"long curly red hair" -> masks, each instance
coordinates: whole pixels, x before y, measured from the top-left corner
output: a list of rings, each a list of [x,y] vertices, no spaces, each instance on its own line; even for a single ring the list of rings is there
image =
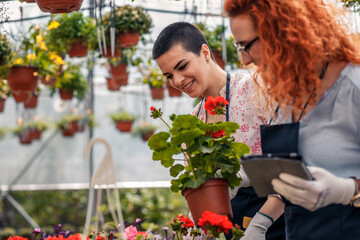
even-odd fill
[[[333,60],[351,62],[355,64],[360,64],[360,55],[358,50],[351,40],[350,34],[345,23],[341,22],[338,12],[345,12],[333,5],[326,4],[321,0],[226,0],[224,7],[230,18],[242,14],[248,14],[255,24],[258,35],[263,46],[262,59],[257,71],[261,76],[265,85],[264,92],[268,96],[267,105],[275,102],[284,106],[291,104],[294,110],[302,110],[307,99],[303,99],[304,92],[310,95],[309,103],[315,103],[315,89],[320,86],[319,73],[315,70]]]

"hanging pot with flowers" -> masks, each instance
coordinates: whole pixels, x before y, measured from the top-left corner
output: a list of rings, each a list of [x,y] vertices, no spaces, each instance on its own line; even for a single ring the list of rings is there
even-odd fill
[[[181,191],[187,202],[196,223],[203,212],[207,210],[232,217],[232,213],[228,191],[228,186],[231,188],[240,185],[241,179],[236,175],[240,168],[239,158],[244,154],[250,153],[250,148],[244,143],[238,142],[231,136],[239,127],[238,123],[230,122],[220,122],[206,123],[203,122],[195,116],[189,115],[172,115],[170,118],[173,122],[171,126],[162,119],[162,110],[151,107],[151,115],[154,119],[159,118],[169,127],[169,132],[160,132],[153,135],[149,140],[148,144],[153,153],[153,160],[157,161],[160,160],[163,166],[170,169],[170,175],[175,178],[171,181],[171,190],[175,192]],[[229,103],[223,98],[219,97],[214,98],[209,97],[204,107],[213,115],[221,115],[225,114],[224,106]],[[185,166],[174,159],[174,156],[181,153],[184,155]]]
[[[56,52],[61,55],[61,53],[67,52],[70,57],[83,57],[87,55],[88,49],[95,49],[97,43],[96,28],[95,24],[90,17],[84,17],[81,12],[75,12],[70,14],[56,15],[49,21],[48,26],[48,30],[46,34],[46,45],[52,50]]]
[[[140,136],[143,141],[148,141],[149,139],[154,133],[157,128],[158,127],[147,122],[141,122],[132,132],[134,136]]]
[[[31,94],[24,102],[24,107],[27,109],[32,109],[36,108],[36,107],[38,103],[38,97],[40,94],[40,89],[41,88],[37,87],[36,91],[32,93]]]
[[[66,137],[71,137],[77,132],[78,128],[78,122],[82,117],[81,115],[77,114],[70,114],[63,116],[57,123],[57,128],[61,131],[63,136]]]
[[[40,120],[37,119],[29,124],[29,134],[31,139],[33,140],[37,140],[41,139],[41,137],[42,133],[48,129],[50,125],[50,124],[48,121]]]
[[[24,145],[28,145],[31,144],[33,139],[32,138],[30,134],[30,129],[28,125],[23,124],[19,124],[18,126],[10,130],[12,131],[14,135],[18,137],[20,143]]]
[[[147,70],[147,74],[146,75],[143,79],[143,81],[145,84],[149,84],[149,85],[151,92],[152,99],[160,99],[160,100],[164,98],[164,94],[165,90],[164,86],[166,82],[166,79],[162,74],[160,70],[161,69],[149,67]]]
[[[130,132],[132,127],[132,125],[135,119],[135,116],[123,110],[120,110],[120,111],[110,114],[110,116],[113,121],[116,125],[116,127],[119,131],[124,132]]]
[[[36,0],[37,5],[39,6],[40,10],[44,12],[48,12],[53,14],[62,13],[68,13],[74,11],[78,11],[81,7],[83,0]]]
[[[134,7],[130,5],[125,5],[115,9],[115,16],[114,20],[115,24],[115,33],[120,46],[124,48],[131,47],[137,45],[140,37],[143,38],[143,34],[149,33],[152,25],[152,20],[150,16],[145,9],[139,6]],[[107,12],[104,16],[103,20],[105,31],[108,35],[110,33],[111,21],[111,14]]]

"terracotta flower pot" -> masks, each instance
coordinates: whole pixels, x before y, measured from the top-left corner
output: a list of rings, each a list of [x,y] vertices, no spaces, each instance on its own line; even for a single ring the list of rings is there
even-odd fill
[[[122,77],[127,74],[126,70],[127,66],[127,64],[119,63],[117,66],[110,64],[110,72],[113,77]]]
[[[160,100],[164,98],[164,96],[165,88],[161,87],[160,88],[152,87],[150,85],[152,99]]]
[[[80,41],[73,42],[71,45],[71,47],[67,52],[69,56],[69,57],[73,58],[74,57],[85,57],[87,54],[88,50],[88,46],[83,44],[84,41],[82,40],[78,40]]]
[[[119,131],[124,132],[130,132],[131,130],[132,125],[133,121],[119,121],[117,122],[116,123],[116,127]]]
[[[225,67],[225,63],[221,56],[220,57],[220,53],[216,50],[212,50],[213,55],[216,62],[223,70]]]
[[[150,137],[154,134],[153,130],[152,132],[142,134],[141,137],[143,141],[148,141]]]
[[[29,135],[32,140],[39,140],[41,137],[42,133],[43,132],[35,128],[33,128],[29,130]]]
[[[117,47],[115,46],[114,56],[112,56],[111,51],[111,47],[109,46],[107,46],[107,47],[106,55],[104,51],[103,51],[102,55],[107,58],[120,57],[121,57],[122,53],[123,52],[119,51]]]
[[[18,135],[20,143],[23,144],[28,145],[26,144],[31,144],[32,140],[31,135],[30,137],[29,131],[25,131],[20,133],[18,134],[20,135]]]
[[[128,32],[126,33],[118,34],[117,37],[118,42],[120,46],[121,47],[125,48],[132,47],[137,45],[140,37],[140,33],[136,32]]]
[[[82,4],[83,0],[36,0],[37,3],[41,11],[45,12],[56,13],[68,13],[70,12],[79,10]]]
[[[77,126],[78,122],[76,121],[69,123],[69,127],[67,127],[69,128],[61,127],[61,131],[64,137],[71,137],[76,133],[78,129],[78,124]]]
[[[20,94],[22,92],[30,93],[35,91],[38,84],[36,75],[35,74],[38,70],[39,69],[35,67],[17,66],[13,66],[10,71],[8,75],[8,83],[10,88],[12,92],[16,92]]]
[[[38,96],[34,94],[31,95],[33,96],[31,96],[24,101],[24,107],[28,109],[31,109],[36,108],[38,100]]]
[[[171,86],[169,82],[167,80],[167,86],[170,98],[171,97],[177,97],[182,96],[182,92]]]
[[[111,78],[106,78],[107,82],[108,90],[113,91],[118,91],[120,88],[120,86],[116,80],[117,79],[113,77]]]
[[[61,99],[66,100],[71,100],[73,97],[73,92],[69,90],[60,89],[59,91]]]
[[[184,189],[182,193],[186,200],[188,204],[189,208],[196,223],[197,223],[203,212],[207,210],[214,212],[220,215],[227,215],[231,220],[233,216],[229,195],[228,188],[228,181],[225,179],[215,178],[217,179],[209,179],[203,184],[199,187],[195,189],[189,188]]]
[[[6,99],[2,98],[0,98],[0,112],[3,112],[4,111],[4,107],[5,105]]]
[[[12,94],[14,98],[17,103],[24,102],[31,96],[32,92],[24,91],[26,92],[22,91],[15,91],[13,92],[12,93]]]

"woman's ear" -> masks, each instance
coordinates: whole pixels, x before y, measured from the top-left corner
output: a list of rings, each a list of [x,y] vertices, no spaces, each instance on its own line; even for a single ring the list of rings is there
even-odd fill
[[[211,51],[207,45],[206,44],[202,44],[201,49],[201,56],[202,54],[205,58],[207,60],[211,59],[211,55],[210,51]]]

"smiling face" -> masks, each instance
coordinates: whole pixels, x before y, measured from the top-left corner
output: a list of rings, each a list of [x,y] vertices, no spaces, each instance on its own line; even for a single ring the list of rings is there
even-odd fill
[[[231,30],[236,42],[240,44],[241,46],[245,46],[253,40],[259,37],[256,31],[254,23],[250,17],[246,14],[242,14],[230,18],[230,26]],[[253,42],[246,50],[247,53],[241,52],[242,62],[246,65],[253,63],[256,65],[259,65],[261,60],[262,54],[262,46],[259,39]]]
[[[197,55],[192,52],[185,50],[181,44],[175,44],[165,53],[156,59],[156,61],[163,74],[169,81],[172,86],[177,89],[187,94],[193,98],[204,96],[206,97],[210,91],[209,86],[210,72],[210,66],[209,62],[212,61],[210,57],[210,52],[208,48],[204,43],[201,49],[200,54],[201,55]]]

